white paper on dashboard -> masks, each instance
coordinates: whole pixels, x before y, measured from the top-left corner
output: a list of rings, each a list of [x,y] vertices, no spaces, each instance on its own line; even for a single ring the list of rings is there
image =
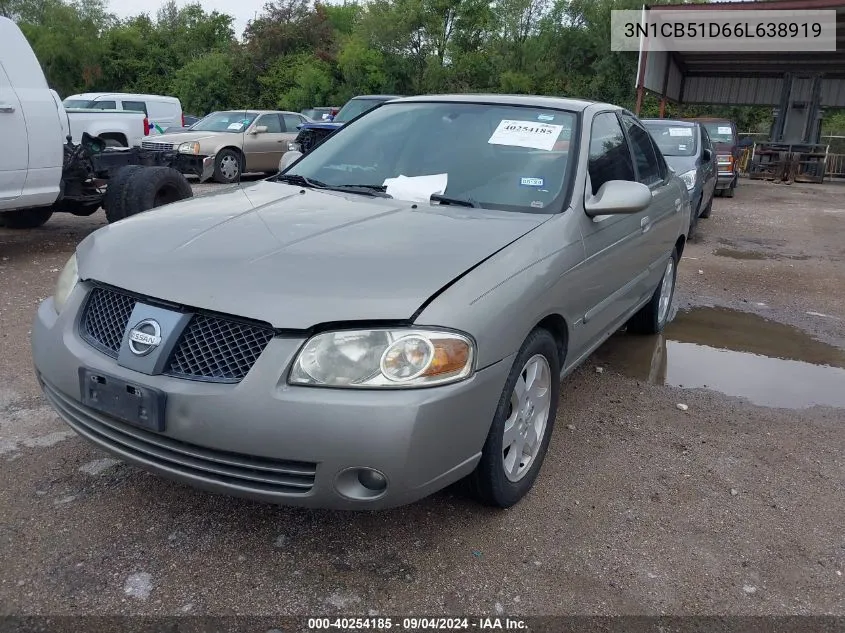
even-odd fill
[[[230,130],[239,130],[243,127],[243,123],[238,122],[229,124],[227,129]]]
[[[402,175],[395,178],[385,179],[383,183],[387,188],[386,193],[397,199],[410,201],[429,202],[431,196],[435,194],[444,194],[447,185],[448,173],[409,177]]]
[[[551,124],[517,120],[502,120],[488,141],[489,144],[521,147],[551,151],[559,137],[563,126]]]
[[[718,134],[721,135],[729,135],[732,133],[732,129],[729,127],[718,127]]]
[[[670,128],[669,131],[670,136],[683,136],[687,137],[693,135],[691,128]]]

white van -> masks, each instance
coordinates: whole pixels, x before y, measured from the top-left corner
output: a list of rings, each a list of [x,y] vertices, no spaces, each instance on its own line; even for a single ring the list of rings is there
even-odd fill
[[[179,98],[168,96],[120,93],[86,93],[68,96],[63,102],[64,108],[143,111],[149,122],[149,136],[163,134],[167,127],[184,126],[182,107]]]

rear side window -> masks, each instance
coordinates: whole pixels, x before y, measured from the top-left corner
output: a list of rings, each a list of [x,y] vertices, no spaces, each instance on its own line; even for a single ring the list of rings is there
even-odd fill
[[[146,116],[148,113],[146,103],[142,101],[123,101],[123,109],[130,111],[143,112]]]
[[[621,116],[630,140],[637,169],[639,182],[650,186],[663,181],[660,162],[651,137],[648,132],[631,117],[627,115]]]
[[[623,132],[615,113],[608,112],[596,115],[592,121],[588,168],[593,196],[603,184],[611,180],[617,180],[636,181],[630,152]]]
[[[89,107],[91,109],[111,110],[116,109],[116,101],[92,101]]]

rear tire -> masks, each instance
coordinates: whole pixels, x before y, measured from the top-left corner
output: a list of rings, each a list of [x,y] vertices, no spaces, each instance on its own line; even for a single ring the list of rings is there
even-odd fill
[[[515,359],[498,404],[482,453],[481,460],[466,482],[472,496],[484,504],[501,508],[507,508],[517,503],[531,490],[541,468],[553,430],[558,403],[560,383],[559,353],[555,338],[545,329],[535,329],[525,341]]]
[[[124,218],[146,211],[194,196],[192,187],[185,177],[178,171],[169,167],[145,167],[133,173],[126,184],[126,195],[124,207],[125,213]]]
[[[43,225],[49,220],[53,213],[52,208],[48,207],[42,208],[34,208],[0,213],[0,225],[10,229],[28,229],[37,228]]]
[[[677,249],[673,249],[671,256],[666,265],[662,278],[649,302],[628,320],[627,329],[629,333],[653,335],[662,332],[669,319],[671,312],[671,306],[674,295],[677,271],[678,255]]]
[[[216,154],[213,177],[216,182],[223,184],[231,184],[239,180],[244,166],[242,156],[232,149],[225,149]]]
[[[121,168],[109,179],[104,200],[102,205],[105,211],[108,223],[115,222],[127,216],[126,211],[126,198],[128,191],[127,185],[130,178],[142,167],[138,165],[129,165]]]

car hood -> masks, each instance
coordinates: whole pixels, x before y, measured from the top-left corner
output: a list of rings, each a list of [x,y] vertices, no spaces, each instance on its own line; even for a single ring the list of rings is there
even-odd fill
[[[206,144],[211,145],[235,143],[240,144],[243,137],[242,133],[217,132],[201,131],[189,131],[173,132],[146,139],[158,143],[170,143],[177,145],[187,142],[192,142],[197,141],[202,145]]]
[[[278,328],[305,329],[323,323],[343,321],[408,320],[424,302],[463,273],[542,223],[550,216],[421,204],[415,209],[407,202],[342,193],[308,190],[285,184],[264,181],[247,186],[202,196],[138,214],[95,231],[77,247],[80,278],[94,280],[170,302],[265,321]]]
[[[341,122],[314,122],[312,123],[308,123],[302,124],[299,128],[300,130],[307,129],[311,129],[334,130],[339,128],[345,125]]]

